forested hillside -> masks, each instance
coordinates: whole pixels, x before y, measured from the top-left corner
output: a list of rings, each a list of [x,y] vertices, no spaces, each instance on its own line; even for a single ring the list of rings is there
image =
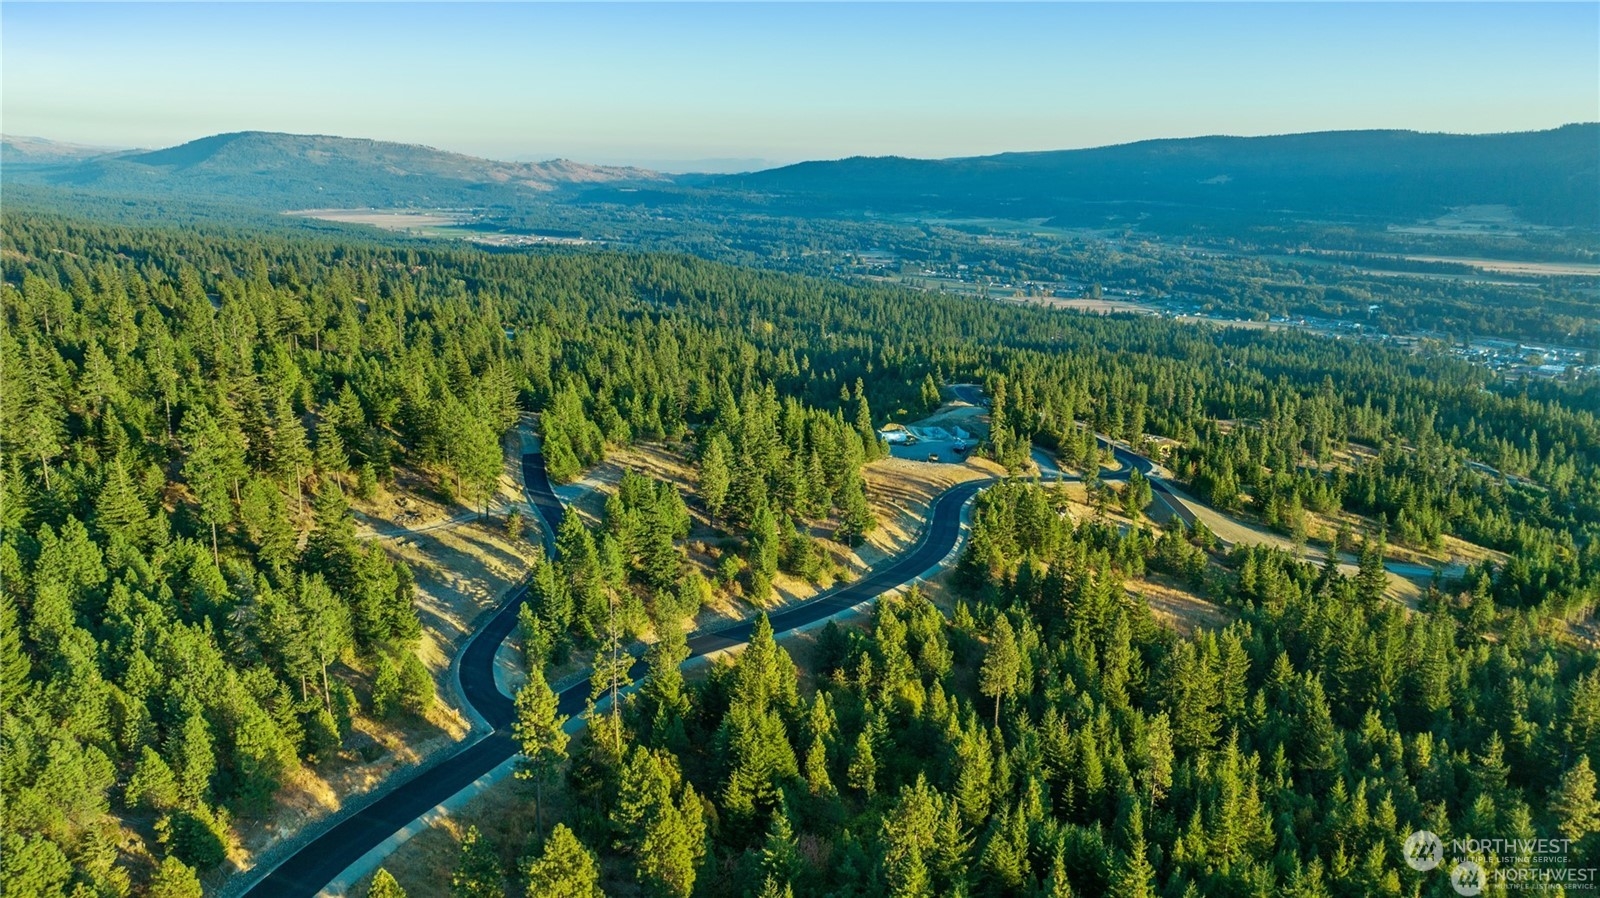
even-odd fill
[[[1476,591],[1468,602],[1437,592],[1424,615],[1385,602],[1366,565],[1356,578],[1310,567],[1270,550],[1209,559],[1199,536],[1174,528],[1156,537],[1061,518],[1049,489],[1012,483],[982,497],[952,612],[917,592],[879,602],[867,632],[829,625],[806,654],[792,658],[761,624],[743,655],[686,685],[670,646],[657,647],[648,680],[617,727],[599,713],[572,754],[570,816],[510,871],[480,839],[467,843],[454,879],[459,895],[633,894],[673,896],[1174,895],[1402,896],[1454,894],[1444,872],[1421,873],[1406,865],[1400,846],[1418,828],[1455,838],[1571,838],[1571,849],[1549,864],[1478,857],[1491,871],[1592,866],[1598,822],[1593,759],[1600,746],[1600,682],[1591,655],[1576,656]],[[1149,566],[1196,578],[1239,615],[1227,628],[1180,639],[1121,591],[1121,581]]]
[[[1450,533],[1508,553],[1508,560],[1444,584],[1415,612],[1382,599],[1371,585],[1254,549],[1222,557],[1199,535],[1128,530],[1061,518],[1040,489],[1009,483],[980,500],[971,548],[944,608],[915,597],[882,606],[871,632],[828,631],[803,677],[769,635],[701,682],[683,683],[671,637],[656,646],[651,675],[615,726],[601,720],[571,748],[569,818],[542,843],[499,848],[545,860],[513,868],[479,849],[462,894],[549,894],[593,865],[620,894],[686,895],[1329,894],[1409,894],[1424,882],[1399,861],[1399,838],[1417,826],[1495,836],[1594,830],[1600,695],[1591,653],[1572,649],[1600,594],[1600,395],[1591,383],[1505,386],[1464,362],[1302,334],[1213,330],[1148,319],[1102,319],[757,272],[659,254],[481,254],[213,231],[135,230],[8,213],[4,230],[0,679],[5,894],[196,894],[198,874],[219,878],[237,829],[264,815],[298,766],[328,762],[361,716],[413,713],[436,699],[418,656],[410,571],[356,539],[347,500],[407,467],[470,506],[486,497],[500,471],[500,436],[526,412],[538,413],[552,476],[572,479],[614,447],[647,438],[687,443],[700,479],[695,496],[640,478],[625,480],[599,529],[564,528],[559,558],[538,568],[527,629],[537,669],[629,635],[668,634],[704,595],[679,546],[686,505],[707,509],[737,548],[730,578],[759,599],[779,566],[803,570],[811,525],[851,541],[867,529],[859,466],[882,451],[871,430],[886,412],[926,407],[928,382],[984,381],[992,401],[990,455],[1020,471],[1033,444],[1092,468],[1094,430],[1143,446],[1152,435],[1176,440],[1175,474],[1202,497],[1289,530],[1308,508],[1364,514],[1355,544],[1428,543]],[[1225,631],[1184,638],[1157,626],[1118,586],[1146,565],[1185,579],[1240,618]]]
[[[433,683],[413,652],[418,632],[409,571],[356,540],[344,494],[368,492],[403,464],[434,473],[437,488],[475,506],[492,490],[501,468],[499,436],[527,409],[541,409],[552,474],[564,480],[598,459],[605,444],[686,433],[690,422],[724,422],[746,459],[779,454],[783,443],[755,453],[780,420],[804,441],[800,462],[828,468],[803,494],[764,491],[767,477],[792,485],[800,471],[734,465],[726,518],[754,527],[750,594],[765,591],[778,512],[826,520],[837,503],[842,536],[869,530],[858,465],[878,449],[858,379],[870,368],[855,340],[817,349],[803,374],[793,358],[759,351],[708,307],[652,316],[639,293],[708,287],[712,271],[669,261],[607,257],[504,262],[480,255],[425,257],[367,247],[122,232],[10,217],[7,230],[5,371],[6,513],[0,572],[4,579],[8,894],[27,885],[46,895],[69,881],[125,893],[131,873],[144,880],[142,840],[185,866],[210,870],[225,860],[231,821],[263,814],[297,765],[327,761],[349,734],[354,716],[415,712],[433,700]],[[613,563],[635,540],[622,532],[598,545]],[[686,593],[658,563],[653,581],[668,598]],[[851,420],[800,404],[805,398],[852,411]],[[631,631],[646,626],[641,604],[624,607]],[[188,875],[169,863],[157,877]]]
[[[1600,189],[1600,125],[1588,122],[1540,132],[1476,135],[1432,134],[1404,131],[1349,131],[1251,137],[1215,137],[1157,140],[1109,147],[938,160],[863,158],[804,163],[768,171],[716,178],[717,185],[768,192],[811,209],[869,209],[877,211],[942,210],[959,216],[1054,217],[1062,224],[1092,224],[1112,217],[1162,216],[1177,206],[1179,218],[1260,223],[1293,217],[1401,222],[1438,216],[1454,206],[1487,205],[1511,206],[1525,220],[1543,225],[1600,228],[1594,200]]]
[[[710,191],[714,201],[755,199],[755,207],[781,206],[804,217],[860,212],[917,212],[959,217],[1050,218],[1070,227],[1151,218],[1145,225],[1257,225],[1297,221],[1407,223],[1468,206],[1508,206],[1522,221],[1541,226],[1600,229],[1594,202],[1600,183],[1599,125],[1585,122],[1547,131],[1473,135],[1383,131],[1324,132],[1244,138],[1223,136],[1149,141],[1106,147],[948,159],[861,158],[808,162],[747,174],[672,178],[641,169],[556,160],[538,163],[499,162],[415,145],[342,137],[253,131],[219,134],[154,151],[95,154],[11,139],[7,182],[48,185],[101,195],[231,202],[273,210],[331,206],[498,206],[524,211],[539,194],[557,187],[645,187],[667,190],[663,195],[598,195],[599,202],[678,204],[686,199],[672,185]]]
[[[7,143],[8,182],[65,187],[76,193],[230,203],[276,212],[298,208],[335,206],[472,206],[527,203],[533,197],[562,185],[663,180],[660,174],[635,168],[590,165],[564,160],[530,163],[499,162],[422,146],[355,138],[253,131],[218,134],[159,150],[94,154],[28,152],[30,145],[19,141]]]

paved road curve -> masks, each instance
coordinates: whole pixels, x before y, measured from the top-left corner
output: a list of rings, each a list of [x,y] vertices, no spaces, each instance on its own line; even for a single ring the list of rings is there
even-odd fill
[[[305,845],[243,894],[256,898],[315,895],[354,862],[419,817],[513,756],[517,749],[510,732],[514,706],[495,686],[494,660],[499,646],[515,627],[526,588],[513,592],[486,625],[470,639],[461,657],[460,676],[464,698],[494,729],[490,734],[429,767]],[[960,532],[961,507],[988,483],[970,480],[941,493],[920,542],[858,580],[770,616],[774,631],[780,633],[818,621],[910,581],[934,566],[954,547]],[[565,514],[547,479],[541,455],[531,454],[522,457],[528,496],[544,520],[547,549]],[[753,622],[744,622],[719,631],[692,636],[688,643],[691,658],[742,644],[748,639]],[[558,698],[562,714],[575,715],[582,711],[590,690],[587,680],[563,691]],[[646,665],[641,659],[631,673],[636,680],[643,677]]]
[[[1135,470],[1148,479],[1152,490],[1153,504],[1145,511],[1159,526],[1175,515],[1187,526],[1193,528],[1197,516],[1173,494],[1161,478],[1153,475],[1155,462],[1097,433],[1096,438],[1102,448],[1111,450],[1119,468],[1101,472],[1100,478],[1105,481],[1126,481]],[[1057,482],[1063,483],[1082,481],[1082,475],[1063,473],[1052,455],[1035,446],[1031,456],[1041,473],[1041,481],[1046,483]]]

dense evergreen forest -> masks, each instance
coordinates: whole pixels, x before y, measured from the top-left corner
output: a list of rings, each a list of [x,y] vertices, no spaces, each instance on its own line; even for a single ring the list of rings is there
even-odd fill
[[[571,480],[615,446],[652,439],[686,444],[699,478],[694,496],[638,476],[625,479],[598,529],[563,527],[557,559],[536,565],[526,627],[533,676],[519,700],[531,776],[545,783],[564,770],[572,812],[532,845],[465,847],[460,894],[594,894],[596,877],[648,895],[1433,894],[1449,880],[1412,873],[1399,856],[1406,832],[1587,836],[1600,825],[1592,765],[1600,748],[1600,678],[1571,635],[1600,599],[1600,388],[1591,382],[1503,385],[1489,372],[1451,359],[1304,334],[1225,331],[1147,319],[1084,317],[746,270],[671,255],[536,255],[397,247],[307,236],[121,228],[14,212],[5,218],[0,376],[5,462],[0,538],[0,788],[5,814],[1,868],[6,895],[190,895],[225,859],[236,825],[267,813],[291,773],[335,753],[358,716],[418,713],[437,699],[419,656],[411,571],[358,538],[347,502],[407,468],[428,472],[438,490],[480,508],[501,474],[503,434],[536,412],[552,477]],[[1202,533],[1133,531],[1061,518],[1044,488],[1008,482],[983,496],[951,596],[883,601],[869,631],[829,628],[801,673],[764,626],[737,660],[690,684],[679,673],[678,622],[710,588],[682,557],[688,503],[704,510],[741,545],[724,579],[760,600],[777,570],[814,574],[813,526],[851,542],[872,527],[860,467],[883,453],[872,425],[937,402],[938,382],[981,380],[992,398],[990,455],[1019,472],[1035,444],[1092,467],[1096,431],[1148,448],[1151,436],[1178,442],[1169,467],[1203,499],[1292,532],[1305,511],[1362,513],[1364,575],[1381,540],[1426,547],[1451,534],[1508,554],[1434,590],[1416,613],[1383,599],[1373,582],[1255,548],[1223,554]],[[556,736],[542,665],[588,654],[652,630],[651,676],[616,716],[597,714],[573,745]],[[1148,567],[1181,578],[1238,617],[1223,630],[1182,637],[1157,625],[1119,586]]]

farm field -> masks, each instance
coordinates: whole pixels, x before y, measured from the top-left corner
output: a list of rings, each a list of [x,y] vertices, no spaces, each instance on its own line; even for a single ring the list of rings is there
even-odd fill
[[[446,229],[454,229],[476,219],[475,213],[462,210],[343,209],[307,209],[283,213],[287,215],[346,224],[366,225],[397,232],[413,232],[428,236],[453,236]]]

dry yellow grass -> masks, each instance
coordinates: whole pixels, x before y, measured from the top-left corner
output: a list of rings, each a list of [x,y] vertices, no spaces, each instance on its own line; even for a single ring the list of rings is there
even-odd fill
[[[917,537],[934,500],[944,490],[958,482],[1000,474],[992,463],[974,459],[960,465],[885,459],[866,466],[864,474],[870,505],[881,524],[870,538],[854,549],[823,539],[823,544],[838,564],[856,574],[902,549]],[[403,845],[384,865],[411,894],[446,894],[449,876],[458,858],[459,842],[468,825],[476,825],[502,848],[508,862],[527,848],[531,831],[531,794],[525,784],[508,780],[469,802],[466,807]],[[613,452],[607,461],[588,471],[580,481],[559,490],[590,523],[598,523],[606,497],[613,493],[626,468],[693,490],[693,467],[677,449],[663,445],[644,445]],[[755,609],[741,598],[721,595],[717,604],[703,611],[696,625],[709,626],[749,616]],[[781,575],[775,585],[780,597],[767,607],[798,601],[815,593],[817,587]],[[783,634],[779,639],[802,664],[817,636],[812,632]],[[413,543],[449,541],[458,533],[471,533],[471,525],[462,525],[414,538]],[[937,600],[948,601],[947,574],[941,574],[923,588]],[[695,538],[710,536],[709,522],[696,509]],[[429,558],[444,559],[443,547],[429,545]],[[559,787],[546,797],[554,807],[563,800]],[[866,626],[866,616],[846,621],[846,625]],[[366,882],[361,882],[352,893],[363,894]],[[573,659],[573,673],[584,664]]]
[[[925,522],[934,500],[948,488],[967,481],[1004,475],[1003,469],[987,460],[972,458],[961,464],[930,463],[887,457],[869,464],[863,469],[868,501],[880,526],[868,538],[867,544],[881,552],[893,554],[914,540]]]
[[[1018,297],[1008,301],[1022,305],[1035,305],[1049,308],[1066,309],[1104,315],[1120,313],[1156,314],[1160,311],[1157,307],[1140,303],[1107,299],[1044,297]]]
[[[315,767],[307,766],[293,773],[278,796],[278,804],[270,816],[260,820],[238,822],[236,828],[238,840],[229,854],[229,873],[249,868],[266,852],[383,786],[394,774],[406,771],[438,753],[452,748],[465,730],[454,724],[454,711],[439,706],[425,719],[406,719],[392,724],[358,717],[342,751],[335,758]]]
[[[479,618],[519,582],[536,550],[537,535],[531,531],[514,540],[505,532],[503,512],[481,522],[465,508],[445,506],[436,499],[427,475],[401,468],[391,489],[381,489],[372,501],[351,500],[363,535],[406,533],[377,540],[392,556],[405,562],[415,577],[417,592],[415,601],[424,634],[417,653],[434,675],[439,700],[425,718],[406,717],[391,723],[358,718],[341,755],[315,768],[307,767],[295,773],[286,785],[273,812],[262,819],[236,822],[237,845],[229,860],[236,870],[249,868],[262,856],[391,779],[458,743],[471,730],[449,671],[451,662]],[[520,447],[514,434],[508,441],[501,487],[491,505],[503,507],[522,498]],[[346,670],[346,676],[354,674],[360,695],[366,693],[360,672]],[[417,515],[401,525],[395,520],[404,512]]]
[[[1052,484],[1049,488],[1064,500],[1064,508],[1075,521],[1092,520],[1097,515],[1094,507],[1088,500],[1087,489],[1082,482],[1062,482],[1057,484]],[[1098,514],[1101,520],[1121,528],[1140,526],[1154,526],[1152,521],[1145,515],[1141,513],[1136,521],[1126,515],[1114,496]]]
[[[402,496],[382,490],[372,503],[356,503],[355,509],[382,534],[413,528],[409,533],[380,541],[392,556],[408,564],[417,583],[417,606],[424,632],[420,655],[434,673],[441,694],[451,705],[460,705],[448,673],[451,661],[481,615],[498,604],[506,593],[520,581],[539,551],[533,515],[528,514],[522,486],[519,435],[513,434],[507,438],[505,461],[498,493],[490,502],[492,516],[482,519],[460,506],[450,508],[426,497],[426,492],[415,487]],[[529,525],[515,540],[505,530],[505,508],[520,507]],[[406,528],[394,522],[402,508],[419,516]]]
[[[1389,567],[1387,596],[1415,611],[1436,567],[1443,567],[1445,576],[1459,576],[1471,556],[1429,555],[1392,543],[1387,545],[1386,562]],[[1172,493],[1221,540],[1238,545],[1265,545],[1292,552],[1296,549],[1291,538],[1260,525],[1219,511],[1174,488]],[[1338,526],[1328,519],[1311,513],[1308,535],[1323,545],[1309,544],[1303,556],[1306,561],[1320,564]],[[1342,555],[1340,570],[1347,575],[1353,575],[1357,569],[1353,559]],[[1367,523],[1354,515],[1345,515],[1354,533],[1360,533]],[[1466,543],[1454,540],[1455,546],[1465,552]],[[1471,547],[1486,555],[1493,555],[1487,550]]]
[[[459,225],[473,217],[468,212],[361,209],[309,209],[284,213],[293,216],[341,223],[369,225],[388,230],[402,231],[414,228]]]
[[[851,547],[832,540],[829,526],[812,527],[812,533],[836,570],[846,577],[856,576],[910,545],[918,536],[935,497],[957,482],[1002,474],[991,462],[972,458],[961,464],[938,464],[889,458],[870,463],[863,471],[869,503],[880,525],[858,546]],[[691,498],[696,486],[696,472],[681,446],[647,443],[610,451],[606,460],[585,472],[576,482],[556,489],[563,500],[591,526],[600,526],[606,499],[614,493],[626,469],[672,483]],[[781,573],[773,580],[774,596],[765,604],[757,605],[735,591],[719,590],[688,626],[693,629],[713,628],[746,618],[760,610],[773,610],[808,598],[835,582],[829,576],[816,585]],[[689,504],[693,524],[690,537],[689,561],[711,579],[725,543],[731,551],[730,538],[713,528],[702,508],[693,500]],[[956,406],[959,420],[968,420],[981,409],[971,406]]]
[[[460,859],[460,845],[468,829],[474,826],[498,849],[503,863],[509,867],[518,863],[534,843],[534,794],[532,786],[524,781],[509,777],[473,799],[457,813],[440,818],[435,824],[409,840],[383,861],[382,865],[411,896],[450,895],[450,878]],[[544,818],[546,829],[561,818],[568,804],[563,782],[553,781],[544,788]],[[365,896],[371,880],[370,875],[356,882],[348,895]]]
[[[1592,263],[1572,262],[1556,263],[1445,256],[1407,255],[1406,260],[1467,265],[1489,272],[1505,274],[1518,274],[1542,276],[1600,276],[1600,265]]]
[[[941,571],[923,581],[919,586],[922,591],[933,603],[947,614],[951,613],[955,606],[957,597],[953,583],[955,572],[953,566]]]
[[[503,863],[516,865],[534,845],[533,788],[526,782],[509,778],[470,800],[464,807],[403,844],[381,863],[412,896],[450,894],[450,877],[460,858],[460,843],[469,827],[474,825],[499,849]],[[775,641],[787,650],[798,667],[802,694],[809,694],[817,688],[810,658],[819,633],[813,629],[779,634]],[[567,814],[572,798],[562,778],[546,784],[544,792],[544,822],[546,830]],[[637,894],[637,884],[628,879],[622,864],[601,863],[606,895],[623,896]],[[710,665],[692,665],[685,673],[686,681],[695,682],[709,675]],[[870,625],[870,615],[843,618],[841,626],[863,629]],[[364,895],[370,882],[370,875],[357,882],[349,895]]]
[[[1198,630],[1220,629],[1237,617],[1231,611],[1197,596],[1184,585],[1167,577],[1152,575],[1145,578],[1129,581],[1126,585],[1127,593],[1147,604],[1158,621],[1172,627],[1184,635],[1191,635]]]
[[[1556,624],[1556,635],[1575,647],[1590,651],[1600,650],[1600,622],[1591,616],[1580,620]]]

